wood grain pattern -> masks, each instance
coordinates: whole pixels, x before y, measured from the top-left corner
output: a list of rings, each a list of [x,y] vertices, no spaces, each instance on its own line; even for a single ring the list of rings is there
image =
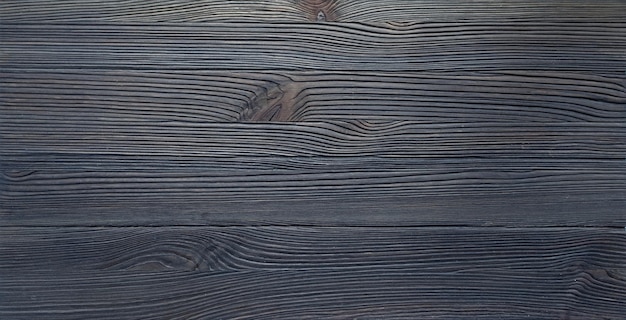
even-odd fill
[[[308,200],[299,196],[287,199],[251,200],[214,200],[196,192],[197,199],[191,199],[193,195],[188,195],[182,200],[177,200],[178,193],[170,196],[165,189],[160,198],[154,196],[144,199],[131,195],[110,197],[107,192],[94,199],[93,193],[88,197],[70,193],[60,196],[45,197],[41,195],[31,201],[28,197],[5,196],[2,200],[8,203],[1,208],[3,226],[31,227],[36,226],[268,226],[276,225],[313,226],[464,226],[490,227],[497,226],[518,228],[529,227],[609,227],[622,228],[626,223],[624,211],[626,204],[623,188],[611,191],[596,192],[592,186],[588,191],[559,193],[485,193],[472,196],[429,195],[411,194],[403,197],[379,196],[372,198],[348,196]],[[151,190],[138,190],[132,194],[149,193]]]
[[[6,160],[13,158],[34,161],[37,156],[70,155],[74,154],[111,155],[173,156],[214,158],[223,157],[358,157],[411,158],[421,160],[432,158],[463,159],[493,159],[530,160],[534,159],[573,160],[611,160],[622,161],[626,146],[626,123],[619,122],[523,123],[494,123],[488,122],[462,123],[423,123],[407,121],[389,122],[322,122],[300,123],[204,123],[165,121],[161,122],[123,122],[107,123],[103,121],[72,121],[20,118],[5,122],[0,131],[0,136],[5,147],[0,154]]]
[[[268,92],[278,87],[279,83],[285,82],[287,78],[280,75],[253,73],[211,72],[139,72],[127,70],[59,70],[27,71],[6,68],[4,71],[5,91],[1,97],[3,118],[8,121],[15,118],[74,121],[127,122],[135,121],[148,122],[177,121],[210,122],[229,122],[236,121],[246,112],[252,111],[254,103],[259,104],[263,100],[267,101]]]
[[[592,2],[581,0],[554,0],[550,1],[528,0],[503,0],[495,2],[490,0],[476,0],[472,1],[452,0],[448,1],[426,0],[415,1],[399,0],[374,1],[364,0],[256,0],[252,1],[230,0],[205,0],[199,1],[177,0],[115,0],[111,1],[85,0],[81,1],[71,0],[56,1],[48,0],[27,1],[5,0],[0,5],[0,13],[7,22],[49,22],[62,23],[85,22],[145,22],[149,23],[170,22],[262,21],[275,22],[332,21],[355,22],[396,22],[419,21],[471,20],[552,19],[585,21],[590,18],[601,19],[614,18],[623,19],[626,15],[626,4],[618,0],[600,0]]]
[[[191,71],[152,72],[86,69],[76,70],[29,70],[5,68],[3,78],[5,86],[2,98],[2,118],[6,121],[45,119],[49,121],[98,121],[102,123],[184,121],[190,122],[279,121],[303,122],[344,120],[446,122],[492,122],[621,121],[626,118],[626,91],[623,77],[600,76],[577,73],[506,71],[487,73],[418,73],[350,72],[313,72],[295,73]]]
[[[626,127],[623,123],[560,123],[519,125],[492,123],[425,124],[409,122],[381,122],[273,124],[177,123],[104,125],[100,122],[48,122],[21,119],[21,123],[9,122],[1,130],[4,148],[0,154],[4,166],[0,196],[5,201],[0,210],[6,225],[165,225],[169,223],[187,225],[272,224],[339,225],[486,225],[548,226],[571,225],[622,226],[625,222],[626,165],[624,158]],[[85,209],[91,212],[89,220],[84,219]],[[311,215],[300,215],[298,210],[306,210]]]
[[[439,319],[458,318],[487,319],[552,319],[556,318],[577,319],[620,319],[625,309],[620,302],[624,300],[624,274],[617,271],[589,270],[529,272],[513,270],[486,273],[477,271],[443,273],[425,272],[410,272],[404,269],[373,269],[367,270],[282,270],[272,271],[258,270],[211,273],[170,272],[154,274],[136,274],[129,272],[33,272],[7,273],[0,280],[0,292],[5,302],[0,308],[0,315],[14,319],[108,319],[113,315],[121,319],[157,319],[162,318],[175,319],[272,319],[315,318],[342,319],[348,318],[367,319],[384,318],[413,319],[417,316]]]
[[[328,23],[322,24],[300,23],[228,23],[151,25],[139,24],[75,24],[67,25],[17,24],[3,23],[0,27],[0,40],[3,44],[1,66],[54,69],[79,68],[153,70],[262,70],[405,71],[490,71],[497,70],[593,72],[617,75],[623,78],[626,67],[626,25],[622,19],[608,23],[589,21],[585,24],[562,22],[527,22],[505,21],[486,26],[484,22],[427,23],[369,25],[357,23]]]
[[[625,221],[626,168],[624,161],[626,126],[622,123],[562,123],[517,125],[493,123],[426,124],[409,122],[381,122],[273,124],[177,123],[103,125],[99,122],[44,122],[21,119],[7,123],[0,131],[5,148],[0,154],[4,167],[0,195],[6,204],[1,207],[6,224],[29,225],[134,225],[144,223],[152,225],[180,224],[187,225],[269,224],[378,225],[402,224],[462,225],[507,224],[531,226],[560,225],[621,226]],[[295,204],[315,215],[299,215],[293,208]],[[84,218],[85,206],[90,206],[91,216]]]
[[[619,229],[599,228],[521,228],[517,229],[497,228],[409,228],[405,227],[379,228],[327,227],[322,228],[302,227],[273,227],[159,227],[99,228],[3,228],[1,232],[5,239],[0,250],[0,270],[28,270],[32,269],[78,271],[117,271],[130,270],[155,273],[166,271],[200,271],[204,272],[258,270],[366,270],[372,268],[405,269],[411,271],[455,272],[471,270],[518,270],[530,273],[547,270],[596,269],[612,270],[626,267],[626,232]]]
[[[626,41],[626,2],[619,0],[470,0],[249,0],[102,0],[0,0],[0,287],[0,319],[582,319],[623,319],[626,309]]]
[[[469,317],[479,319],[559,318],[618,319],[625,311],[621,301],[626,298],[624,265],[626,258],[623,248],[626,240],[623,230],[597,229],[533,229],[527,230],[455,228],[434,229],[430,228],[357,229],[353,228],[193,228],[63,229],[37,228],[29,232],[19,229],[1,229],[10,246],[0,249],[0,256],[18,256],[8,263],[3,258],[0,294],[7,303],[0,307],[0,315],[13,319],[40,318],[52,319],[107,318],[113,313],[122,318],[208,318],[277,319],[297,317],[362,318]]]
[[[397,120],[408,120],[425,122],[538,121],[609,121],[626,119],[626,82],[624,77],[601,77],[572,73],[503,71],[499,73],[436,73],[398,74],[342,72],[296,74],[278,86],[279,95],[276,100],[259,104],[259,110],[249,115],[244,113],[244,120],[263,121],[309,121],[352,120],[356,119],[382,121]]]

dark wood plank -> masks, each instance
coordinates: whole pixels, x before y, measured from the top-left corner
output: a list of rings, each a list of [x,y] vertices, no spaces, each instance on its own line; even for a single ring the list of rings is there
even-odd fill
[[[371,319],[376,318],[411,319],[418,317],[441,319],[457,318],[492,319],[620,319],[626,310],[621,302],[626,298],[624,270],[581,269],[574,267],[569,270],[533,272],[514,270],[493,271],[488,273],[473,270],[444,273],[409,269],[305,270],[257,270],[212,273],[192,272],[135,273],[125,272],[8,272],[0,276],[0,293],[4,302],[0,307],[0,316],[11,319],[134,319],[140,318],[149,319],[275,319],[312,318],[336,319],[355,318]]]
[[[212,123],[171,121],[157,122],[106,122],[99,119],[80,121],[53,119],[14,118],[3,122],[0,133],[4,148],[0,152],[3,161],[37,161],[38,157],[84,155],[86,163],[91,162],[87,155],[136,156],[150,157],[225,158],[265,157],[304,157],[303,161],[312,157],[332,157],[347,158],[375,156],[381,158],[404,158],[408,160],[449,159],[503,159],[516,160],[521,166],[525,160],[598,160],[623,161],[626,150],[626,122],[558,122],[534,123],[530,122],[506,123],[491,122],[453,123],[424,123],[409,121],[375,122],[242,123]]]
[[[622,302],[626,297],[626,256],[623,250],[626,239],[623,229],[396,228],[186,228],[28,228],[1,228],[0,275],[0,317],[13,319],[185,318],[208,318],[277,319],[298,317],[361,318],[470,317],[474,319],[518,319],[524,317],[539,319],[619,319],[626,309]]]
[[[234,318],[364,317],[581,318],[619,318],[625,311],[624,232],[626,205],[624,55],[626,45],[623,3],[608,1],[593,7],[584,2],[558,1],[522,9],[516,1],[501,4],[412,2],[375,4],[361,1],[313,1],[140,3],[4,2],[0,5],[3,77],[0,166],[0,218],[3,226],[0,230],[0,318]],[[586,226],[578,229],[442,228],[267,228],[167,227],[175,225],[210,225],[519,226]],[[281,21],[399,21],[380,24],[275,23]],[[52,226],[114,226],[157,225],[165,228],[58,228]],[[224,124],[236,121],[310,121],[298,124]],[[620,227],[616,229],[595,229],[588,226]],[[481,11],[467,20],[462,14]]]
[[[583,22],[589,19],[622,19],[626,17],[625,2],[618,0],[603,0],[590,2],[585,0],[553,0],[549,1],[533,0],[505,0],[496,2],[491,0],[477,0],[467,1],[461,0],[445,1],[431,0],[409,1],[400,0],[382,1],[356,0],[342,0],[337,2],[336,7],[331,7],[328,15],[339,21],[390,22],[388,21],[400,22],[458,20],[479,20],[483,21],[506,20],[562,20]],[[322,1],[334,3],[334,1]]]
[[[1,78],[4,83],[4,91],[0,97],[2,118],[8,120],[14,118],[40,119],[84,122],[88,120],[114,123],[119,122],[148,122],[177,121],[208,122],[230,122],[239,120],[244,113],[253,109],[253,104],[267,98],[268,92],[278,87],[279,83],[287,81],[288,77],[264,73],[201,72],[141,72],[125,70],[25,70],[5,68]]]
[[[277,97],[272,101],[251,104],[259,109],[244,114],[244,120],[261,121],[295,121],[362,120],[386,121],[391,120],[408,120],[426,122],[465,122],[498,121],[508,122],[535,121],[626,121],[626,77],[604,77],[586,74],[551,72],[503,72],[496,73],[412,73],[408,74],[388,73],[364,73],[358,72],[310,73],[289,75],[290,79],[277,86]]]
[[[355,120],[388,121],[406,120],[424,122],[489,122],[626,121],[626,91],[623,77],[615,77],[563,72],[537,72],[515,71],[460,73],[322,72],[293,73],[193,71],[150,72],[126,70],[71,69],[65,70],[31,70],[5,68],[1,78],[4,84],[0,110],[5,121],[37,120],[56,121],[98,121],[102,123],[183,121],[194,122],[271,121],[316,121]]]
[[[127,24],[87,24],[55,25],[3,23],[0,27],[0,40],[3,44],[1,67],[62,69],[75,68],[158,70],[264,70],[407,71],[488,71],[499,70],[593,72],[611,74],[623,78],[626,67],[626,25],[623,19],[608,23],[589,21],[585,23],[504,21],[487,24],[483,22],[425,23],[402,25],[367,25],[355,23],[327,24],[305,23],[209,23],[157,25]]]
[[[47,197],[40,195],[37,199],[17,198],[13,195],[4,195],[0,219],[4,226],[170,226],[258,226],[286,225],[321,226],[455,226],[552,227],[556,226],[579,227],[622,227],[626,225],[624,188],[612,192],[596,191],[590,186],[588,191],[560,193],[523,193],[486,194],[471,196],[456,196],[411,194],[400,198],[380,195],[372,198],[350,196],[309,200],[298,196],[288,199],[221,201],[208,198],[209,194],[195,193],[198,199],[191,199],[189,194],[182,200],[175,195],[169,195],[166,188],[161,188],[161,199],[155,196],[144,199],[132,195],[111,197],[103,191],[97,198],[83,197],[79,194]]]
[[[614,18],[623,19],[626,15],[626,6],[622,0],[600,0],[591,2],[582,0],[553,0],[549,1],[529,0],[503,0],[496,2],[488,0],[463,1],[459,0],[440,1],[434,0],[409,1],[403,0],[370,1],[366,0],[247,0],[243,1],[219,0],[188,1],[184,0],[133,0],[129,1],[67,0],[62,1],[44,0],[31,1],[5,0],[0,3],[0,16],[4,21],[19,22],[100,22],[104,21],[157,23],[163,22],[268,21],[305,21],[398,22],[432,20],[466,20],[471,19],[492,21],[498,19],[554,19],[583,21],[590,18]]]
[[[6,228],[0,228],[0,270],[11,271],[63,270],[68,271],[117,271],[130,270],[148,272],[179,271],[201,271],[205,272],[255,270],[325,270],[385,268],[440,272],[515,270],[534,272],[580,269],[626,270],[626,231],[621,228],[489,228],[413,228],[401,227],[379,228],[332,227],[328,228],[306,227],[157,227],[103,228]]]
[[[184,22],[235,21],[309,21],[306,11],[312,10],[312,6],[307,5],[307,1],[279,0],[208,0],[198,1],[176,0],[133,0],[129,1],[119,0],[99,1],[95,0],[79,1],[72,0],[56,1],[45,0],[29,1],[19,1],[7,0],[0,3],[0,15],[5,21],[16,22],[77,22],[84,21],[99,22],[103,21],[156,23],[163,22]]]
[[[583,194],[589,190],[611,194],[615,196],[623,195],[626,184],[626,171],[623,166],[619,167],[609,164],[595,166],[589,165],[566,168],[559,166],[540,168],[535,162],[532,169],[527,166],[515,166],[505,163],[501,168],[494,164],[469,168],[468,163],[448,164],[447,168],[397,168],[393,170],[372,167],[353,170],[338,170],[330,168],[325,170],[285,170],[259,171],[245,170],[220,172],[216,170],[176,170],[111,172],[104,168],[100,171],[67,170],[18,172],[10,171],[3,176],[1,196],[15,206],[22,204],[37,210],[35,204],[39,203],[41,207],[58,207],[59,213],[63,211],[63,204],[110,204],[120,201],[143,202],[167,199],[173,203],[182,203],[207,199],[214,201],[232,201],[313,200],[363,199],[367,202],[377,198],[394,197],[402,198],[418,195],[424,197],[446,196],[451,197],[482,196],[492,194],[494,198],[508,198],[512,195],[555,194]],[[459,217],[459,224],[466,219]],[[619,210],[625,207],[614,207]]]
[[[191,225],[266,224],[279,223],[326,225],[339,224],[392,225],[397,223],[419,225],[573,225],[624,226],[626,202],[625,123],[561,123],[520,125],[493,123],[422,124],[413,122],[264,124],[188,123],[123,124],[109,125],[86,122],[22,121],[5,123],[0,132],[4,147],[0,154],[3,170],[0,192],[3,222],[10,225],[163,225],[168,223]]]
[[[626,103],[626,2],[618,0],[493,1],[237,0],[14,1],[0,1],[0,319],[301,319],[311,318],[622,319],[626,311]]]

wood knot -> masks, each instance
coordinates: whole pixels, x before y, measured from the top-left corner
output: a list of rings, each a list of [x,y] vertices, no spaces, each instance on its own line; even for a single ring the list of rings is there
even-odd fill
[[[268,88],[264,88],[262,92],[258,93],[256,97],[250,102],[248,107],[242,113],[240,117],[240,121],[249,122],[274,122],[289,121],[293,113],[294,105],[294,98],[297,93],[297,90],[293,84],[288,83],[286,84],[276,84],[275,86]]]
[[[324,12],[323,11],[319,11],[317,15],[317,19],[315,19],[319,22],[324,21],[326,21],[326,16]]]
[[[310,21],[324,22],[327,21],[337,21],[336,8],[337,0],[299,0],[298,4],[301,10],[305,12]]]

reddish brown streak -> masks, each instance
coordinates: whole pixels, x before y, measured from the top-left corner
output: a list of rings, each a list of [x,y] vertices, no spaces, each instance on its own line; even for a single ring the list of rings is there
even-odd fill
[[[302,0],[298,3],[306,14],[309,20],[312,21],[324,22],[325,21],[338,21],[337,8],[337,2],[334,0]]]

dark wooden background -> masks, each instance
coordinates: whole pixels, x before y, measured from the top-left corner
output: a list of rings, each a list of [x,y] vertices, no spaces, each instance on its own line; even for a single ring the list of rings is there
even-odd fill
[[[101,1],[97,0],[1,0],[0,9],[0,319],[626,319],[626,0],[536,0],[395,0],[377,1],[355,0],[160,0]]]

